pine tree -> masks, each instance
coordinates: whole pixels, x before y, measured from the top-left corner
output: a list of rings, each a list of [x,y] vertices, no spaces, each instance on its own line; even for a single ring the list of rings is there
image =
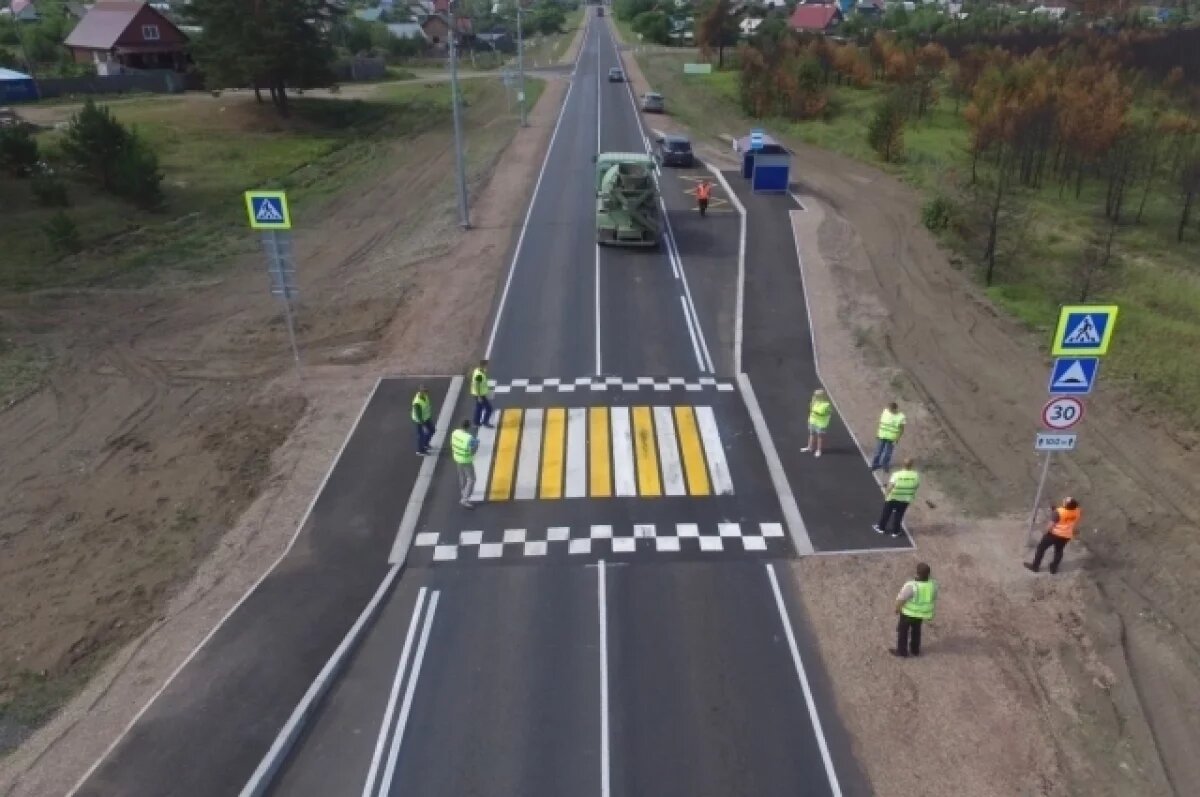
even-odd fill
[[[899,159],[903,153],[904,144],[903,137],[907,101],[901,92],[893,92],[877,105],[874,115],[868,127],[868,143],[880,156],[886,162],[893,162]]]

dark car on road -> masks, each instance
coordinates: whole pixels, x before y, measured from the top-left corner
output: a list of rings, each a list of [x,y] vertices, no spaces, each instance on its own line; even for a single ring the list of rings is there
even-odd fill
[[[622,69],[618,67],[614,67],[609,69],[608,76],[609,82],[623,82],[625,79],[624,73]]]
[[[641,101],[641,108],[643,112],[654,113],[665,113],[665,100],[661,94],[654,92],[650,92],[643,95]]]
[[[658,139],[656,156],[661,164],[665,166],[675,166],[690,167],[695,164],[695,157],[689,139],[683,136],[675,135],[667,135]]]

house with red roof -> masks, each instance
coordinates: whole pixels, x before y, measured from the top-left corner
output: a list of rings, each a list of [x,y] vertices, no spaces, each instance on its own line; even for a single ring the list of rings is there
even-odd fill
[[[811,33],[827,33],[843,21],[843,14],[836,4],[803,4],[796,7],[789,19],[789,26],[793,31]]]
[[[94,64],[98,74],[107,75],[140,70],[160,70],[185,71],[188,64],[187,48],[189,39],[171,20],[147,3],[136,0],[99,0],[85,15],[64,42],[76,62]]]
[[[14,21],[23,22],[35,22],[39,20],[39,15],[32,1],[30,0],[13,0],[8,8],[0,9],[0,15],[11,17]]]

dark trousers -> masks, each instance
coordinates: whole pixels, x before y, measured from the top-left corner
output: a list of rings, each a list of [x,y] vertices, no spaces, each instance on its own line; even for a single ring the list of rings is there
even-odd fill
[[[877,439],[877,447],[871,461],[870,468],[872,471],[882,469],[889,472],[891,468],[891,461],[895,446],[895,441]]]
[[[701,216],[705,216],[709,201],[707,198],[699,198],[698,201],[699,212]]]
[[[432,437],[435,431],[435,427],[431,419],[421,422],[414,422],[414,426],[416,434],[417,451],[421,453],[429,452]]]
[[[896,651],[899,656],[920,655],[922,620],[902,614],[898,618],[897,631],[897,642]]]
[[[908,502],[893,500],[886,500],[877,525],[879,528],[889,532],[888,523],[891,522],[890,534],[899,537],[902,533],[902,525],[903,519],[909,505]]]
[[[1063,557],[1064,550],[1069,540],[1047,532],[1038,544],[1032,567],[1035,571],[1039,569],[1043,558],[1048,548],[1054,547],[1054,554],[1049,567],[1050,574],[1057,573],[1060,564]]]
[[[474,418],[474,423],[477,427],[490,424],[493,408],[489,400],[486,396],[475,396],[476,400]]]

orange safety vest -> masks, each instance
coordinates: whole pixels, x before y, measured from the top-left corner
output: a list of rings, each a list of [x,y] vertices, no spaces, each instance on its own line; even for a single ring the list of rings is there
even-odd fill
[[[708,200],[711,192],[711,185],[706,183],[700,183],[697,187],[697,198],[700,200]]]
[[[1073,510],[1067,509],[1064,507],[1057,507],[1058,519],[1053,525],[1050,533],[1056,536],[1069,540],[1074,538],[1075,527],[1080,519],[1081,512],[1078,508]]]

